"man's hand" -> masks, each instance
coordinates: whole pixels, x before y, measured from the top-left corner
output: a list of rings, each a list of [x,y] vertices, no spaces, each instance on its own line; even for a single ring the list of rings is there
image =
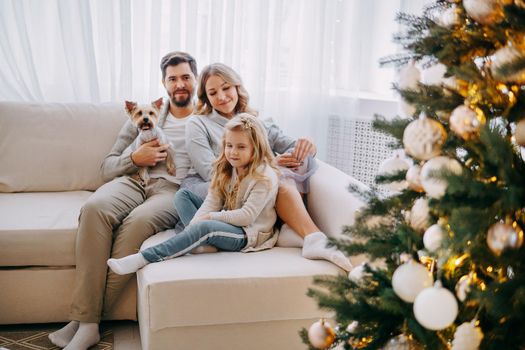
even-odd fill
[[[167,156],[167,150],[170,146],[169,144],[165,144],[161,145],[157,139],[148,142],[143,144],[136,150],[131,154],[131,158],[134,164],[139,167],[148,166],[156,166],[157,162],[164,161]]]
[[[315,155],[317,151],[316,147],[314,143],[308,139],[304,138],[299,138],[296,142],[294,150],[292,154],[292,156],[296,158],[298,162],[302,163],[307,156],[311,155]]]

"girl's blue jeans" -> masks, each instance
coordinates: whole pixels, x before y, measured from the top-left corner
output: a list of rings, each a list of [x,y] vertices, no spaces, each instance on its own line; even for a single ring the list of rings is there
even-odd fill
[[[172,237],[166,241],[152,247],[146,249],[141,252],[145,259],[150,262],[156,262],[184,255],[201,245],[211,245],[216,247],[221,250],[230,251],[239,251],[247,244],[246,234],[242,228],[221,221],[209,220],[205,220],[199,221],[189,226],[188,225],[199,208],[203,203],[202,199],[187,189],[180,189],[175,196],[175,206],[181,220],[186,227],[183,231]]]

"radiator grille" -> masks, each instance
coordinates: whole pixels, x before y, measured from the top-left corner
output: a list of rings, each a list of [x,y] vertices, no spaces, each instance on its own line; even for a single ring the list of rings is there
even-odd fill
[[[393,141],[393,137],[377,131],[372,128],[372,120],[366,119],[352,119],[331,115],[329,118],[327,148],[327,163],[354,177],[360,181],[370,186],[374,183],[374,179],[380,164],[383,160],[392,156],[393,152],[387,145]]]

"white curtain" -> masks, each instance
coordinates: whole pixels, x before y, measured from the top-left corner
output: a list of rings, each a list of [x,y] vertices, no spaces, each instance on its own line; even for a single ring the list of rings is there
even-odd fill
[[[271,117],[289,134],[296,137],[304,135],[315,139],[323,153],[327,117],[332,114],[349,115],[357,113],[361,98],[391,99],[390,85],[395,73],[390,69],[378,69],[378,58],[398,50],[392,42],[392,35],[399,27],[393,20],[397,11],[420,11],[422,0],[170,0],[0,0],[0,100],[57,102],[98,102],[130,100],[147,101],[164,95],[159,66],[160,58],[169,51],[178,50],[189,52],[197,59],[199,69],[212,62],[225,62],[240,73],[251,96],[252,105],[265,117]]]

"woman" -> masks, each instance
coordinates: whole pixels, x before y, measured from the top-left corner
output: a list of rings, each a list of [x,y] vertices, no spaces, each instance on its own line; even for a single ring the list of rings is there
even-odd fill
[[[198,99],[196,110],[196,115],[192,116],[186,127],[186,144],[189,156],[197,173],[207,182],[211,180],[212,165],[219,154],[225,124],[238,113],[248,113],[256,116],[257,112],[249,106],[249,96],[243,85],[240,77],[232,68],[220,63],[215,63],[204,68],[199,78]],[[332,247],[327,248],[327,238],[314,223],[306,209],[301,196],[295,183],[288,181],[280,181],[276,204],[276,210],[278,215],[285,224],[304,238],[302,254],[304,258],[329,260],[347,271],[352,270],[352,265],[343,253]],[[276,161],[279,166],[290,169],[297,169],[307,160],[316,154],[316,146],[308,139],[302,138],[295,140],[285,135],[275,124],[265,123],[268,139],[273,152],[277,154]]]

